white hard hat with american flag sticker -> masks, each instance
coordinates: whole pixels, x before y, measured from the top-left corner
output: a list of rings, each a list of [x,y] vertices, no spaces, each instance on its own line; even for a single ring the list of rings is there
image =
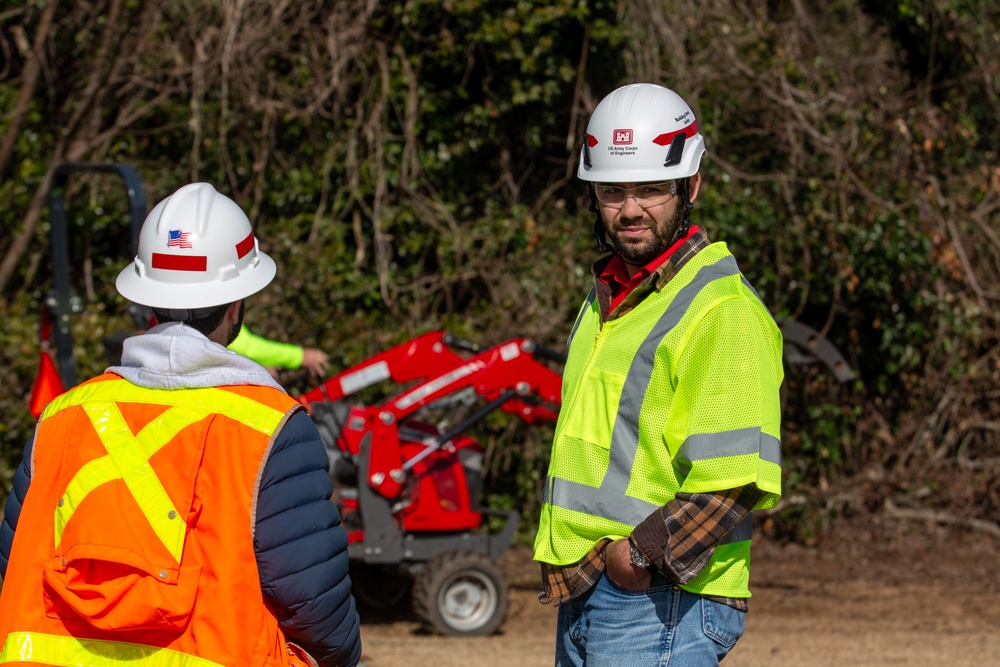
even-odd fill
[[[118,276],[116,286],[120,294],[134,303],[158,308],[195,309],[228,304],[256,293],[270,283],[276,272],[275,261],[259,250],[249,219],[239,206],[208,183],[195,183],[184,186],[157,204],[145,219],[140,234],[137,256]]]

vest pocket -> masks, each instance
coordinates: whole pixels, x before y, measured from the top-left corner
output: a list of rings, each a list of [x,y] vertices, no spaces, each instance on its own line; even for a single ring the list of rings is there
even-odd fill
[[[591,368],[583,379],[563,418],[563,422],[557,435],[553,453],[553,473],[558,477],[599,487],[607,470],[613,430],[618,410],[624,376],[601,369]]]
[[[85,549],[75,548],[52,560],[43,570],[43,596],[47,617],[84,621],[96,629],[124,631],[130,630],[182,632],[188,624],[198,589],[201,565],[157,570],[151,563],[148,567],[137,566],[133,558],[115,559],[113,554],[87,554]]]
[[[625,376],[601,369],[592,368],[588,372],[576,395],[563,431],[567,437],[590,442],[605,449],[609,449],[611,445],[611,437],[617,414]]]

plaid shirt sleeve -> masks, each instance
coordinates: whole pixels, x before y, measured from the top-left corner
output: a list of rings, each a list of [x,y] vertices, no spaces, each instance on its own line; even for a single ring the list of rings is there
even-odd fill
[[[764,494],[753,485],[716,493],[678,494],[676,498],[654,512],[633,530],[632,537],[637,547],[668,580],[680,584],[689,582],[705,567],[720,539],[746,517]],[[559,566],[546,563],[541,563],[544,592],[539,595],[541,603],[559,605],[583,593],[594,585],[605,569],[604,549],[611,539],[602,539],[580,562],[567,566]],[[741,611],[746,611],[748,606],[745,599],[708,596]]]
[[[699,574],[711,557],[719,540],[746,518],[756,504],[765,494],[753,485],[716,493],[678,494],[676,498],[654,512],[633,530],[632,539],[636,546],[667,579],[676,583],[686,584]]]

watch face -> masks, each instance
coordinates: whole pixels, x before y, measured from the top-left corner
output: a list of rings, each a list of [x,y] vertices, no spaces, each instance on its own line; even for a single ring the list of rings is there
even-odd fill
[[[630,558],[631,564],[641,568],[648,568],[650,564],[648,560],[634,545],[630,543]]]

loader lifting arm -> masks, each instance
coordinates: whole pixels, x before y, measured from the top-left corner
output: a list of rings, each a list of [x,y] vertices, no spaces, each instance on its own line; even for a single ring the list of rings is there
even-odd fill
[[[71,326],[72,315],[83,310],[83,301],[73,294],[71,288],[69,250],[70,244],[66,197],[70,176],[75,173],[92,172],[117,175],[123,182],[128,200],[130,235],[130,251],[133,256],[137,248],[140,229],[146,214],[146,197],[141,178],[133,167],[123,164],[61,163],[54,168],[49,188],[50,244],[53,272],[53,289],[46,297],[41,317],[39,334],[40,350],[40,362],[28,401],[30,413],[37,418],[47,403],[67,389],[76,385],[78,378]],[[135,304],[130,304],[129,309],[135,319],[137,311]]]
[[[390,348],[339,373],[300,397],[300,401],[308,407],[311,403],[340,400],[360,390],[386,380],[402,384],[436,375],[449,368],[461,365],[465,360],[449,346],[445,339],[450,335],[442,331],[432,331]]]
[[[416,462],[404,462],[399,430],[401,424],[423,409],[464,392],[474,392],[488,405],[457,428],[427,442],[419,461],[497,409],[502,409],[530,424],[553,422],[557,419],[562,377],[538,358],[562,359],[561,355],[525,338],[516,338],[464,359],[452,349],[481,350],[477,344],[457,338],[443,331],[435,331],[417,337],[347,369],[299,398],[307,407],[316,402],[341,400],[352,393],[386,379],[401,383],[416,380],[421,381],[382,403],[352,410],[343,432],[350,454],[360,455],[360,440],[367,433],[371,433],[372,446],[369,454],[367,483],[386,498],[395,498],[401,492],[411,470],[416,470]]]
[[[132,166],[121,164],[94,164],[64,163],[57,166],[53,173],[49,195],[49,204],[51,220],[51,247],[54,275],[54,295],[50,303],[55,315],[55,330],[57,361],[63,385],[68,388],[77,385],[76,368],[69,320],[73,310],[68,271],[68,228],[66,217],[65,195],[70,174],[76,172],[95,172],[116,174],[123,180],[128,198],[129,206],[132,250],[137,249],[139,232],[146,213],[146,200],[141,178]]]
[[[396,425],[426,407],[451,395],[470,389],[487,402],[487,406],[462,424],[461,431],[470,427],[498,408],[518,417],[527,423],[554,422],[557,418],[560,395],[561,377],[536,359],[532,351],[534,342],[519,337],[475,355],[453,369],[415,386],[374,409],[369,427],[373,432],[373,440],[381,446],[372,449],[368,482],[380,494],[392,498],[400,492],[413,464],[405,465],[401,453]],[[427,443],[425,451],[435,450],[451,440],[450,432]]]

